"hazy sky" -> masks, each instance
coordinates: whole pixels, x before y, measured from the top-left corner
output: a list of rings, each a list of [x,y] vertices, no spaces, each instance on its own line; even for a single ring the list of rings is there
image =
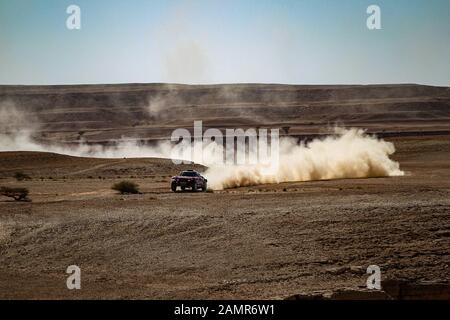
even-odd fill
[[[87,83],[166,82],[189,83],[232,83],[241,82],[319,84],[417,83],[450,86],[450,0],[301,0],[291,1],[239,0],[192,0],[188,1],[160,0],[0,0],[0,84],[64,84]],[[81,9],[81,30],[69,30],[66,26],[66,7],[76,3]],[[366,27],[367,7],[376,3],[381,9],[382,30],[370,30]]]

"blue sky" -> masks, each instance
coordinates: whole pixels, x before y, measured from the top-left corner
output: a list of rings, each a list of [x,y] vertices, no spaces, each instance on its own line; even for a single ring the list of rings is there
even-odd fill
[[[258,0],[191,0],[187,1],[163,0],[0,0],[0,84],[67,84],[90,83],[166,82],[187,83],[239,83],[350,84],[390,83],[415,83],[450,86],[450,0],[342,0],[280,0],[276,1]],[[81,9],[81,30],[67,30],[66,25],[66,7],[76,3]],[[366,27],[367,7],[372,4],[380,5],[382,30],[370,30]]]

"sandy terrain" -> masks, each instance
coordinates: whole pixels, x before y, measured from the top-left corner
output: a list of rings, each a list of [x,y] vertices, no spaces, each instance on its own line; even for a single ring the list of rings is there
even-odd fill
[[[227,85],[217,86],[149,85],[131,84],[126,85],[62,86],[42,87],[0,86],[0,106],[18,108],[26,121],[33,124],[33,138],[45,143],[109,143],[124,136],[145,140],[165,139],[177,127],[191,128],[194,120],[203,120],[205,127],[285,127],[282,133],[301,137],[326,133],[331,123],[367,128],[394,143],[397,149],[393,157],[407,174],[401,177],[300,182],[245,187],[205,193],[172,193],[169,189],[170,177],[186,167],[173,165],[171,161],[158,159],[91,159],[36,152],[0,152],[0,186],[29,187],[31,202],[15,202],[0,196],[0,298],[254,298],[286,298],[294,295],[365,287],[367,266],[375,264],[381,267],[383,279],[405,279],[409,283],[450,283],[450,89],[415,85],[339,86]],[[82,269],[82,290],[66,289],[66,268],[74,263]],[[110,190],[113,184],[124,179],[139,183],[142,194],[124,196]],[[18,182],[12,177],[19,170],[31,176],[31,180]]]
[[[170,193],[168,178],[179,170],[167,160],[135,159],[87,159],[40,153],[4,153],[0,155],[1,185],[30,187],[32,201],[19,203],[0,198],[0,298],[282,298],[301,293],[363,287],[367,278],[365,271],[368,265],[375,264],[381,266],[383,278],[408,280],[450,283],[450,137],[445,136],[391,138],[398,150],[395,157],[407,173],[404,177],[288,183],[233,189],[211,193]],[[125,177],[140,183],[143,194],[128,196],[117,195],[109,186]],[[70,291],[65,288],[65,269],[73,263],[82,268],[82,290]],[[17,182],[9,176],[20,170],[32,175],[32,181]]]

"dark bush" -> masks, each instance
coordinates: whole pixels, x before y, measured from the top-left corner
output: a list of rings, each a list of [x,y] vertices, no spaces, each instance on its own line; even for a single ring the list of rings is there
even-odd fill
[[[0,194],[4,196],[14,198],[14,200],[19,201],[24,201],[28,200],[29,189],[25,188],[16,188],[4,187],[0,187]]]
[[[118,191],[122,194],[138,194],[140,193],[138,185],[136,183],[129,181],[122,181],[113,185],[112,189]]]
[[[31,177],[28,175],[22,172],[17,172],[14,174],[14,178],[18,181],[29,180],[31,180]]]

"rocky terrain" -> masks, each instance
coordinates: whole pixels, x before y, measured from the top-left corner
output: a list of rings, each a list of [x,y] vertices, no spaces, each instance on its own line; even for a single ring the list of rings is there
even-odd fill
[[[383,279],[405,279],[411,283],[449,283],[450,231],[450,138],[446,136],[393,138],[398,150],[395,157],[407,173],[404,177],[357,179],[288,183],[232,189],[211,193],[169,192],[169,177],[180,169],[167,160],[139,159],[88,159],[41,153],[1,153],[0,158],[1,175],[0,186],[24,186],[30,189],[31,202],[17,202],[2,197],[0,202],[0,298],[287,298],[295,295],[349,289],[358,290],[366,285],[366,266],[374,264],[381,266]],[[82,268],[82,290],[70,291],[65,288],[66,268],[74,263]],[[142,195],[121,195],[110,189],[113,183],[124,179],[135,181],[141,186]],[[12,178],[15,171],[26,172],[32,179],[19,182]]]
[[[17,151],[0,153],[0,186],[28,188],[30,201],[17,201],[0,195],[0,299],[86,298],[221,299],[286,299],[323,298],[344,299],[367,298],[449,298],[450,266],[450,89],[413,85],[348,86],[292,86],[270,85],[191,86],[154,84],[150,85],[126,85],[47,87],[0,87],[0,97],[4,107],[13,105],[36,121],[35,139],[47,143],[71,144],[82,139],[89,143],[110,143],[124,135],[146,140],[167,138],[174,127],[191,127],[194,120],[203,120],[206,127],[252,126],[287,127],[284,134],[302,137],[327,132],[329,124],[337,122],[350,126],[365,127],[393,142],[397,151],[393,156],[406,176],[365,179],[349,179],[271,184],[202,193],[182,192],[172,193],[169,188],[170,177],[188,166],[203,171],[204,166],[174,165],[170,160],[142,158],[99,159],[76,157],[50,153]],[[384,290],[367,295],[366,285],[368,265],[380,265]],[[76,264],[81,268],[82,290],[66,289],[66,267]],[[141,194],[122,195],[110,189],[113,184],[124,179],[139,183]],[[18,171],[30,177],[19,182],[13,177]]]

